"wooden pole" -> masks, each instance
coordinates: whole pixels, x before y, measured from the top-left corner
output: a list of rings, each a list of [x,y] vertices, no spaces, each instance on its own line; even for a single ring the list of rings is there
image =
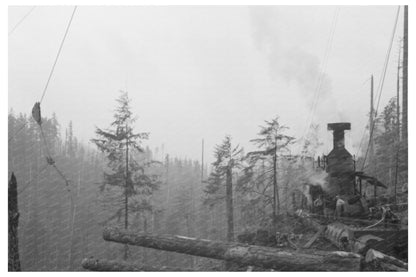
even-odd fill
[[[408,7],[406,4],[404,7],[404,23],[403,46],[403,73],[402,88],[403,92],[402,99],[402,112],[403,110],[402,119],[402,139],[407,141],[408,135],[408,100],[407,102],[408,96]]]
[[[103,234],[104,240],[151,248],[155,249],[180,253],[234,262],[244,265],[250,265],[273,269],[281,271],[360,271],[361,256],[357,254],[341,251],[331,252],[319,251],[307,252],[282,250],[275,248],[250,245],[238,243],[204,240],[179,236],[146,234],[121,230],[118,228],[105,228]]]
[[[17,183],[14,173],[12,173],[11,178],[8,184],[8,271],[21,271],[21,267],[19,255],[18,244],[18,221],[19,217],[18,206]]]
[[[400,140],[400,98],[400,78],[401,60],[401,46],[400,44],[399,51],[398,61],[397,72],[397,76],[396,95],[396,101],[397,105],[396,109],[397,123],[396,121],[397,127],[397,138],[399,142]]]
[[[399,99],[400,89],[400,65],[401,47],[399,47],[399,53],[397,71],[397,75],[396,100],[397,105],[396,108],[396,113],[397,119],[396,126],[397,130],[396,143],[397,151],[396,149],[395,170],[394,193],[394,201],[396,205],[397,203],[397,189],[398,175],[398,171],[400,143],[400,103]]]
[[[370,141],[369,145],[370,149],[370,156],[369,161],[371,172],[372,170],[371,175],[375,176],[375,168],[373,162],[374,164],[374,143],[373,136],[375,127],[374,118],[374,79],[372,74],[371,76],[371,86],[370,107]],[[375,200],[377,196],[377,189],[375,185],[374,187],[374,196]]]
[[[202,147],[201,151],[202,149],[201,153],[202,151],[201,156],[201,185],[203,181],[204,171],[204,139],[202,139]]]

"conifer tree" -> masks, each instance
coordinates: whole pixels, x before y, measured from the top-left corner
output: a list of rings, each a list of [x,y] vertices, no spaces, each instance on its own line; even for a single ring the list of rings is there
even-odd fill
[[[142,141],[148,139],[150,133],[142,132],[135,132],[133,128],[136,120],[131,111],[130,100],[126,92],[121,92],[120,96],[117,100],[118,106],[115,111],[113,120],[108,129],[96,128],[96,132],[97,138],[91,140],[93,141],[101,152],[106,155],[108,171],[104,172],[104,182],[101,187],[102,191],[110,191],[110,197],[117,201],[121,195],[124,199],[122,207],[118,206],[118,210],[107,221],[116,219],[120,220],[124,210],[124,229],[129,228],[129,213],[138,213],[151,210],[149,199],[154,190],[158,188],[159,182],[158,175],[152,174],[146,174],[146,170],[153,162],[140,159],[139,161],[140,153],[146,152],[142,145]],[[124,253],[124,260],[128,257],[127,246]]]
[[[205,191],[208,197],[206,203],[214,204],[215,202],[225,198],[226,202],[227,226],[227,241],[234,241],[234,219],[233,215],[234,211],[233,204],[233,181],[232,179],[233,171],[241,168],[241,162],[243,149],[238,146],[232,148],[230,136],[226,136],[221,144],[216,146],[214,153],[215,161],[213,164],[213,170],[208,179]]]
[[[242,182],[250,185],[252,180],[253,172],[259,165],[261,163],[263,173],[259,176],[262,180],[261,184],[264,184],[261,194],[266,196],[266,192],[271,185],[273,189],[272,209],[273,225],[276,229],[277,220],[277,216],[280,212],[280,207],[279,190],[277,182],[277,165],[278,155],[288,149],[289,144],[291,144],[294,138],[285,134],[284,131],[289,128],[280,124],[277,117],[276,117],[270,121],[265,121],[265,126],[260,126],[260,131],[257,138],[251,140],[259,149],[259,150],[248,153],[247,157],[248,165],[244,171],[250,177],[244,176],[241,178]]]

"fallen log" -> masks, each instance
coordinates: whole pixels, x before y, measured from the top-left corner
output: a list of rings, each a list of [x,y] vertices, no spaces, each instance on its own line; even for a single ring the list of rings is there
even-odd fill
[[[130,263],[123,261],[118,261],[102,259],[88,258],[82,259],[82,267],[90,271],[109,271],[107,272],[116,271],[128,271],[126,272],[134,271],[155,272],[164,271],[168,272],[187,271],[194,271],[193,269],[189,269],[169,267],[164,266],[160,267],[151,266],[145,265],[139,265]]]
[[[168,251],[234,262],[244,265],[251,265],[283,271],[360,271],[361,256],[353,253],[338,251],[332,252],[316,251],[312,254],[308,253],[289,251],[282,251],[276,248],[257,246],[238,243],[214,241],[186,237],[166,235],[157,235],[142,233],[137,233],[108,227],[104,229],[103,236],[104,240]]]
[[[371,249],[367,251],[365,258],[365,263],[369,266],[370,266],[372,270],[391,271],[408,271],[408,263],[402,261],[398,259],[380,252],[373,249]]]

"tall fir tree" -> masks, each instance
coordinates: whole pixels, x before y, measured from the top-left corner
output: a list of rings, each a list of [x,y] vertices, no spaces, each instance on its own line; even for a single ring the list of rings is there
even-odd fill
[[[221,144],[217,145],[214,152],[215,162],[212,163],[213,167],[213,170],[208,178],[207,185],[205,191],[208,197],[205,202],[213,204],[217,201],[225,198],[227,221],[227,241],[234,241],[234,216],[233,193],[233,171],[237,170],[241,168],[241,162],[243,153],[243,149],[238,145],[234,147],[231,145],[231,136],[226,136]]]
[[[151,210],[149,198],[159,185],[159,180],[158,175],[146,173],[146,169],[150,166],[151,162],[143,158],[145,150],[142,146],[142,141],[148,139],[150,133],[142,132],[135,132],[133,128],[136,120],[132,113],[129,98],[127,92],[121,92],[120,96],[117,100],[118,105],[114,114],[114,120],[110,123],[110,128],[106,129],[96,128],[96,132],[97,138],[91,140],[106,157],[108,170],[104,174],[104,183],[100,189],[110,191],[110,198],[116,200],[121,196],[124,198],[121,208],[118,204],[117,211],[107,220],[120,219],[124,212],[124,228],[128,230],[129,224],[129,213],[136,215],[141,212]],[[124,252],[124,259],[128,259],[128,250],[126,245]]]
[[[270,185],[271,185],[273,189],[272,209],[273,227],[276,228],[277,222],[277,217],[280,212],[280,204],[279,189],[277,181],[278,177],[277,167],[278,165],[278,155],[288,150],[288,146],[293,142],[294,138],[284,133],[287,128],[279,123],[279,118],[275,117],[270,121],[265,121],[265,126],[260,126],[260,131],[257,138],[251,140],[259,149],[259,150],[248,153],[247,158],[249,164],[248,168],[252,168],[245,172],[250,172],[261,162],[263,169],[263,173],[261,177],[265,185],[263,191],[263,195]],[[246,181],[251,179],[246,177]]]

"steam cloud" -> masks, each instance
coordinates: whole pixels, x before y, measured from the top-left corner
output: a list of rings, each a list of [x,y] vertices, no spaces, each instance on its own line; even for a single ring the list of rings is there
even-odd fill
[[[282,26],[279,20],[285,14],[279,14],[279,10],[263,7],[254,7],[250,9],[253,29],[253,38],[259,50],[265,54],[269,63],[270,73],[273,79],[277,80],[281,79],[290,84],[295,84],[298,88],[300,93],[305,96],[310,108],[313,104],[314,95],[319,81],[321,83],[319,97],[324,98],[328,96],[332,89],[330,77],[326,74],[321,74],[321,65],[318,57],[306,51],[299,46],[301,40],[292,37],[297,35],[288,30],[287,25]]]

